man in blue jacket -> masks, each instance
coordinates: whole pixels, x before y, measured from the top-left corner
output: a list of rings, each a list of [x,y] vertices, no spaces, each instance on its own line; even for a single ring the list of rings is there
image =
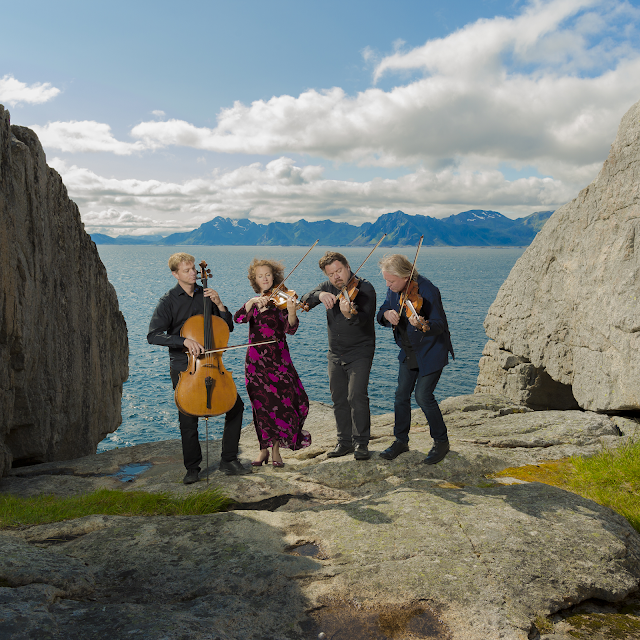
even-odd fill
[[[427,279],[419,275],[405,256],[398,254],[384,256],[379,264],[388,289],[386,299],[378,311],[377,320],[384,327],[393,327],[394,338],[400,348],[398,382],[394,402],[395,417],[394,432],[395,440],[391,446],[379,455],[384,459],[391,460],[409,450],[409,434],[411,418],[411,397],[415,388],[415,399],[427,418],[434,444],[423,462],[427,464],[437,464],[449,453],[449,444],[446,426],[434,394],[435,389],[443,369],[448,363],[448,354],[454,355],[446,316],[438,288]],[[422,308],[407,320],[407,312],[399,308],[401,294],[411,278],[418,283],[418,294],[422,297]]]

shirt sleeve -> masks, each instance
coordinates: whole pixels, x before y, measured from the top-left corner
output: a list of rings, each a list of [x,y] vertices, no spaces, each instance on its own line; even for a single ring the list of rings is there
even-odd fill
[[[315,307],[321,303],[319,296],[322,292],[327,291],[328,282],[323,282],[317,286],[312,290],[301,297],[301,302],[308,304],[310,309]]]
[[[217,315],[223,319],[227,324],[231,333],[234,329],[234,320],[233,316],[229,311],[225,305],[225,310],[221,312],[216,305],[212,303],[212,311],[213,315]]]
[[[435,287],[431,287],[427,284],[423,284],[418,291],[423,299],[423,303],[419,315],[428,320],[430,328],[425,335],[432,336],[436,336],[441,334],[446,331],[447,324],[439,292]]]
[[[387,294],[385,300],[378,311],[377,316],[377,322],[384,327],[388,327],[392,326],[390,322],[385,318],[384,313],[389,310],[393,309],[390,302],[390,289],[387,289]]]
[[[235,323],[247,323],[249,320],[249,316],[253,309],[253,307],[251,312],[246,312],[246,306],[242,304],[242,306],[234,315],[234,319]]]
[[[292,326],[289,322],[289,316],[288,311],[280,311],[285,333],[290,335],[294,335],[297,331],[300,323],[298,317],[296,317],[296,322]]]
[[[162,298],[158,304],[150,322],[147,338],[149,344],[157,345],[167,347],[181,348],[184,344],[184,338],[179,335],[173,335],[168,332],[172,323],[172,317],[169,302],[167,298]]]

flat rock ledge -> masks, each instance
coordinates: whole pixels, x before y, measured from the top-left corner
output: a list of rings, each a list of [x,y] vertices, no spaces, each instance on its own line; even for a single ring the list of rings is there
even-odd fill
[[[352,456],[329,460],[325,454],[335,445],[335,425],[330,407],[314,402],[307,423],[314,444],[299,452],[284,451],[285,468],[258,467],[245,477],[226,477],[218,471],[220,441],[209,442],[210,467],[197,484],[184,487],[180,441],[173,440],[114,450],[74,460],[13,469],[0,483],[0,492],[23,496],[40,494],[73,495],[103,487],[187,495],[218,485],[238,503],[233,511],[205,516],[171,517],[94,517],[0,532],[0,640],[181,639],[254,640],[433,638],[452,640],[567,640],[587,636],[573,635],[568,625],[549,625],[550,616],[594,599],[603,604],[621,602],[637,591],[640,581],[640,537],[623,517],[587,499],[540,483],[487,479],[487,475],[511,467],[594,453],[640,437],[640,426],[633,420],[580,411],[532,411],[501,396],[477,394],[444,400],[442,404],[453,450],[442,463],[430,467],[421,463],[431,443],[422,412],[413,412],[410,451],[389,462],[375,455],[370,461],[355,461]],[[374,417],[370,449],[379,453],[392,442],[393,415]],[[241,459],[247,466],[258,450],[252,425],[242,430]],[[145,469],[127,482],[121,480],[131,470]]]

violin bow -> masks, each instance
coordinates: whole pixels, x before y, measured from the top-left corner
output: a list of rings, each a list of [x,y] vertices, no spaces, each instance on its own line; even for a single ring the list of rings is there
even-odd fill
[[[411,272],[410,277],[408,282],[411,282],[412,280],[413,275],[415,271],[415,267],[419,253],[421,246],[422,245],[424,236],[422,235],[420,238],[419,244],[416,253],[413,263]]]
[[[408,287],[412,280],[415,271],[415,267],[421,246],[422,246],[424,236],[423,234],[420,238],[418,246],[414,260],[412,266],[412,268],[409,279],[405,287],[405,292],[401,293],[399,301],[399,312],[401,315],[407,294]],[[394,332],[396,327],[394,325]]]
[[[385,232],[376,245],[373,248],[362,263],[358,268],[352,275],[355,276],[360,269],[362,268],[369,258],[384,239],[385,238],[387,234]]]
[[[353,314],[357,314],[357,308],[353,301],[349,299],[349,296],[347,290],[347,284],[341,290],[337,297],[339,299],[341,295],[344,300],[348,302],[350,306],[350,312]],[[378,242],[373,248],[355,272],[353,272],[351,277],[349,281],[353,278],[355,278],[357,273],[364,265],[375,250],[380,244],[387,234],[385,232],[382,236]]]
[[[253,343],[249,343],[222,348],[210,350],[206,350],[202,355],[206,355],[214,353],[223,352],[223,351],[232,350],[244,347],[265,345],[277,342],[277,340],[272,340]]]
[[[268,301],[272,300],[275,293],[277,289],[281,287],[284,283],[298,267],[311,251],[318,243],[319,239],[318,238],[308,250],[305,254],[288,274],[277,287],[274,287],[274,289],[270,295]]]

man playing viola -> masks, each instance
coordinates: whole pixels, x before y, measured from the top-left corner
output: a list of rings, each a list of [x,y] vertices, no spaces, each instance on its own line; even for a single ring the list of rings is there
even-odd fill
[[[312,308],[322,303],[326,309],[329,347],[328,356],[328,369],[330,388],[337,428],[337,445],[334,450],[328,453],[328,457],[338,457],[353,453],[356,460],[368,460],[371,456],[368,447],[370,435],[370,413],[368,391],[368,382],[375,349],[375,334],[374,321],[376,305],[376,295],[374,287],[366,279],[358,278],[357,293],[351,302],[340,293],[349,283],[353,275],[347,259],[340,253],[329,251],[319,260],[319,267],[329,279],[300,298]]]
[[[197,275],[194,256],[184,253],[175,253],[169,259],[169,268],[178,283],[160,299],[150,322],[147,339],[150,344],[169,347],[170,373],[174,390],[179,380],[180,372],[186,371],[188,364],[187,352],[196,358],[205,352],[204,346],[195,340],[181,337],[180,332],[183,325],[190,317],[203,313],[205,296],[212,301],[212,314],[221,317],[233,332],[233,316],[223,304],[218,293],[213,289],[204,289],[196,283]],[[226,475],[241,475],[249,472],[241,464],[237,458],[244,404],[238,395],[234,405],[226,414],[222,442],[221,462],[219,467]],[[184,485],[198,482],[202,455],[198,434],[198,417],[179,413],[179,418],[184,464],[187,472],[183,480]]]
[[[377,320],[382,326],[394,328],[394,338],[400,348],[398,382],[396,390],[394,407],[395,415],[394,432],[395,440],[390,447],[380,454],[383,459],[392,460],[409,449],[409,434],[411,418],[411,396],[415,388],[415,399],[427,418],[434,443],[423,463],[436,465],[449,453],[449,444],[446,426],[434,394],[435,389],[443,369],[448,363],[448,354],[454,355],[446,316],[438,288],[415,271],[411,262],[402,254],[385,255],[379,262],[388,289],[386,299],[378,311]],[[411,279],[417,282],[419,295],[422,299],[422,306],[418,314],[413,314],[407,319],[407,312],[399,307],[401,294]],[[422,320],[423,328],[419,328]]]

